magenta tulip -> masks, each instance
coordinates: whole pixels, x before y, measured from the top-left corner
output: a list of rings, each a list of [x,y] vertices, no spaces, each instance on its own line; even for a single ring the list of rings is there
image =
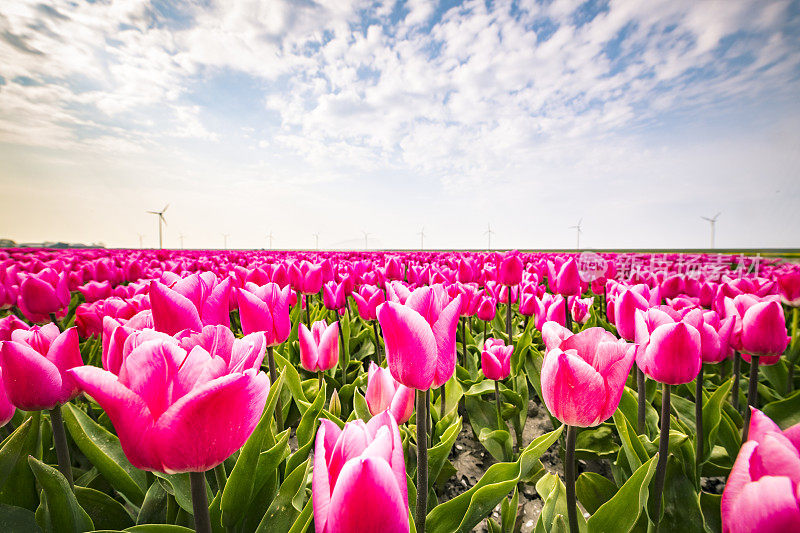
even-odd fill
[[[77,385],[67,372],[71,368],[83,365],[79,347],[77,329],[73,327],[61,333],[56,325],[51,323],[44,326],[34,326],[29,330],[17,329],[11,333],[11,340],[0,343],[0,364],[4,386],[9,399],[16,407],[25,410],[48,410],[67,402],[77,396],[79,392]]]
[[[486,378],[496,381],[506,379],[510,374],[510,362],[513,351],[513,346],[506,346],[502,340],[489,337],[485,342],[481,357],[482,370]]]
[[[548,410],[563,423],[570,426],[587,427],[596,426],[610,417],[617,408],[625,385],[625,381],[633,364],[635,351],[634,347],[600,327],[588,329],[566,338],[556,347],[546,352],[541,371],[542,395]]]
[[[778,288],[781,299],[786,306],[795,307],[800,307],[800,271],[797,271],[779,276],[777,280]]]
[[[50,321],[50,314],[55,314],[60,317],[66,312],[66,308],[70,302],[70,295],[68,285],[68,276],[65,272],[60,274],[51,268],[47,268],[36,274],[30,274],[26,275],[19,286],[18,305],[24,316],[32,322],[41,323]]]
[[[498,269],[498,282],[507,286],[514,286],[519,284],[522,280],[523,264],[517,251],[505,253]]]
[[[269,380],[265,373],[249,368],[241,372],[229,372],[227,362],[221,357],[211,355],[199,345],[188,353],[177,344],[156,340],[139,345],[123,362],[118,376],[95,367],[83,366],[68,371],[84,392],[93,397],[104,409],[116,429],[124,452],[133,465],[141,469],[168,473],[185,472],[204,472],[218,465],[243,445],[260,419],[269,389]]]
[[[701,337],[697,329],[683,322],[658,324],[649,334],[646,339],[642,339],[636,355],[636,363],[646,375],[659,382],[674,385],[692,382],[698,374],[702,363],[701,350]],[[637,320],[644,315],[637,313]]]
[[[387,302],[378,307],[377,318],[383,330],[388,364],[393,377],[402,384],[418,390],[425,390],[443,385],[452,375],[455,369],[456,351],[456,329],[458,324],[460,304],[460,295],[450,302],[446,290],[440,285],[416,289],[408,298],[405,305]]]
[[[648,301],[641,294],[629,289],[623,291],[614,302],[614,321],[617,331],[621,338],[630,341],[635,340],[635,328],[637,311],[647,310],[650,306]]]
[[[390,533],[408,533],[409,529],[406,472],[401,438],[397,423],[389,412],[385,411],[365,424],[362,420],[349,421],[342,430],[335,423],[323,418],[315,441],[312,488],[315,529],[317,533],[346,533],[357,532]]]
[[[236,295],[243,333],[264,332],[268,346],[274,346],[285,342],[291,332],[290,311],[290,298],[293,293],[288,285],[282,289],[276,283],[268,283],[262,286],[247,284],[245,290],[237,290]]]
[[[11,336],[12,332],[18,329],[27,330],[31,328],[27,324],[12,314],[0,319],[0,342],[3,341],[11,340]]]
[[[786,349],[789,342],[783,309],[779,303],[773,300],[757,303],[748,308],[742,319],[742,334],[741,339],[743,358],[749,362],[751,354],[760,356],[760,364],[765,365],[776,364]]]
[[[800,530],[800,494],[797,489],[800,482],[800,424],[791,427],[784,431],[758,409],[752,409],[749,430],[749,439],[742,446],[729,476],[722,496],[721,511],[723,533],[781,533]]]
[[[218,283],[214,274],[210,276],[193,274],[176,282],[170,288],[157,281],[151,282],[149,291],[155,329],[173,335],[185,329],[200,331],[204,325],[219,325],[230,326],[229,306],[230,292],[230,277]]]
[[[368,374],[368,383],[365,397],[370,413],[375,416],[388,409],[399,425],[407,422],[413,413],[414,407],[414,390],[399,383],[394,379],[388,369],[377,366],[374,362],[370,362]]]
[[[377,309],[385,300],[385,296],[381,290],[371,285],[362,285],[358,292],[354,292],[352,296],[356,303],[359,316],[365,320],[376,320],[377,316]]]
[[[550,288],[553,293],[557,293],[563,296],[579,296],[581,293],[581,283],[580,276],[577,264],[574,258],[571,257],[561,265],[557,270],[554,267],[551,271]]]
[[[338,323],[327,324],[324,320],[313,322],[311,332],[304,324],[300,323],[298,332],[300,349],[300,358],[301,364],[306,371],[315,372],[326,371],[336,366],[339,355],[339,342]]]

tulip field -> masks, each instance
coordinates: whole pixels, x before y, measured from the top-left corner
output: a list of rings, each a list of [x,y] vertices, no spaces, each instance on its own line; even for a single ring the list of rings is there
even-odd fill
[[[0,532],[134,531],[143,533],[216,532],[536,532],[800,532],[800,376],[796,376],[800,265],[783,259],[713,254],[462,252],[345,252],[5,249],[0,260]]]

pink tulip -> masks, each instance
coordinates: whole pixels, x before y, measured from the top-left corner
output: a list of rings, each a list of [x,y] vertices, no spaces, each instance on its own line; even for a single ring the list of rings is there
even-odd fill
[[[329,281],[323,287],[323,305],[330,310],[342,311],[347,305],[347,298],[345,292],[345,288],[343,284],[338,284],[334,281]]]
[[[601,327],[587,329],[577,334],[568,336],[556,347],[546,353],[541,369],[542,395],[548,410],[563,423],[570,426],[587,427],[596,426],[609,418],[617,408],[629,373],[634,360],[635,348]]]
[[[65,313],[70,301],[70,295],[68,287],[68,277],[66,273],[59,274],[51,268],[47,268],[36,274],[28,274],[22,281],[19,287],[18,306],[28,320],[38,323],[49,322],[51,312],[60,317]]]
[[[742,445],[727,481],[721,500],[721,513],[723,533],[780,533],[800,530],[800,445],[800,425],[795,425],[783,431],[771,420],[759,410],[752,408],[749,429],[749,439]]]
[[[415,390],[397,382],[392,376],[389,370],[378,366],[371,361],[368,373],[368,383],[365,397],[370,413],[374,416],[388,409],[399,425],[409,420],[414,410]]]
[[[0,366],[3,372],[2,378],[9,400],[17,407],[24,410],[48,410],[67,402],[77,396],[79,391],[73,379],[66,373],[68,369],[83,364],[79,348],[77,331],[74,327],[60,333],[57,326],[51,323],[44,326],[33,326],[30,330],[18,329],[11,333],[11,340],[0,343]]]
[[[674,385],[691,382],[698,375],[702,362],[701,334],[693,327],[683,322],[674,322],[664,313],[655,317],[656,310],[651,310],[646,314],[641,312],[637,314],[637,341],[640,345],[636,354],[636,364],[646,375],[659,382]],[[646,321],[645,316],[654,321],[644,326],[640,324]]]
[[[268,283],[260,287],[248,284],[246,286],[247,290],[237,290],[236,295],[243,332],[247,334],[258,332],[263,332],[266,338],[267,346],[274,346],[285,342],[291,332],[290,311],[290,300],[293,293],[288,285],[281,289],[276,283]]]
[[[28,325],[14,315],[9,315],[0,319],[0,342],[10,340],[12,332],[18,329],[27,330],[31,328]]]
[[[568,298],[570,305],[570,311],[574,321],[580,324],[585,324],[591,316],[590,310],[593,304],[594,298],[592,297],[583,299],[576,297]]]
[[[176,335],[176,339],[181,347],[189,353],[196,346],[200,346],[213,357],[221,357],[225,362],[229,372],[243,372],[248,369],[259,370],[265,356],[266,340],[263,332],[254,332],[242,338],[236,338],[229,328],[219,325],[204,326],[201,332],[185,331]]]
[[[779,303],[773,300],[757,303],[748,308],[742,319],[742,334],[741,338],[742,350],[742,356],[746,361],[750,362],[750,355],[756,355],[761,356],[759,361],[760,365],[769,365],[777,363],[789,344],[783,309]]]
[[[633,341],[635,337],[635,322],[637,311],[649,309],[650,305],[646,298],[637,292],[628,289],[623,291],[616,299],[614,303],[614,321],[617,331],[621,338],[629,341]]]
[[[387,360],[393,377],[402,384],[418,390],[428,390],[431,386],[439,387],[451,377],[455,369],[456,351],[456,329],[458,324],[460,304],[460,295],[451,301],[441,285],[416,289],[410,296],[404,305],[388,301],[378,307],[377,317],[384,333]]]
[[[229,304],[231,283],[229,277],[218,283],[214,273],[208,273],[191,275],[176,282],[170,287],[156,281],[151,282],[149,291],[155,329],[173,335],[185,329],[200,331],[204,325],[222,325],[230,327]]]
[[[541,299],[535,298],[535,328],[541,331],[545,323],[549,321],[555,321],[562,325],[565,325],[565,299],[559,295],[554,296],[546,292]]]
[[[581,281],[577,264],[574,258],[572,256],[566,261],[556,270],[555,268],[551,269],[551,279],[549,280],[550,288],[553,293],[557,293],[563,296],[579,296],[581,293]]]
[[[482,370],[486,378],[496,381],[506,379],[510,374],[510,362],[513,350],[513,346],[506,346],[502,340],[490,337],[485,342],[481,357],[481,362]]]
[[[177,344],[156,340],[139,345],[123,362],[118,376],[105,370],[88,366],[74,368],[68,372],[86,393],[94,398],[104,409],[116,429],[124,452],[133,465],[141,469],[168,473],[185,472],[204,472],[218,465],[242,446],[254,429],[262,414],[269,389],[269,379],[265,374],[250,368],[240,372],[229,372],[225,359],[210,354],[199,345],[188,353]]]
[[[16,408],[9,398],[6,392],[2,377],[2,368],[0,368],[0,427],[5,426],[14,416]]]
[[[388,280],[403,280],[405,273],[405,268],[398,257],[391,257],[387,259],[385,269],[385,278]]]
[[[701,341],[701,355],[703,363],[718,363],[725,359],[726,355],[722,350],[719,334],[709,323],[706,323],[703,312],[699,309],[694,309],[685,315],[683,319],[685,322],[695,328],[700,333]]]
[[[83,295],[87,303],[91,303],[111,296],[112,288],[110,280],[101,282],[95,281],[90,281],[82,286],[78,287],[78,291]]]
[[[800,307],[800,271],[795,271],[790,273],[779,276],[777,280],[778,288],[781,299],[786,306],[795,307]]]
[[[386,300],[402,304],[404,304],[411,293],[411,290],[403,283],[399,281],[394,281],[386,283]]]
[[[389,412],[385,411],[365,424],[362,420],[349,421],[342,430],[334,423],[326,419],[320,419],[321,424],[316,437],[312,483],[312,498],[316,533],[345,533],[356,532],[409,533],[408,500],[405,465],[401,438],[397,423]]]
[[[522,280],[523,264],[517,251],[505,253],[498,269],[498,282],[507,286],[514,286],[519,284]]]
[[[302,322],[299,326],[298,334],[299,338],[301,366],[311,372],[326,371],[336,366],[339,357],[338,324],[334,323],[327,325],[325,320],[313,322],[311,332]]]
[[[496,297],[485,295],[481,297],[476,313],[478,318],[484,321],[490,321],[494,319],[497,311],[497,302]]]
[[[377,320],[376,310],[385,300],[383,292],[375,287],[370,285],[362,285],[357,293],[353,292],[352,296],[356,303],[359,316],[365,320]]]

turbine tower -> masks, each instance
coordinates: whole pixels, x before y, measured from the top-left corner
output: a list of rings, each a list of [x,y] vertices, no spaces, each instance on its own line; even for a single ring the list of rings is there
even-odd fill
[[[313,235],[315,238],[315,246],[317,251],[319,251],[319,233],[314,233]]]
[[[709,222],[711,231],[710,238],[710,248],[713,249],[715,248],[715,225],[718,218],[721,214],[721,212],[719,212],[712,217],[701,216],[701,218]]]
[[[491,229],[491,225],[489,223],[487,226],[488,230],[484,232],[484,235],[488,235],[488,244],[487,249],[491,251],[491,237],[495,232]]]
[[[179,235],[179,239],[181,247],[182,250],[184,247],[184,234],[180,233]]]
[[[140,233],[138,233],[139,243],[139,247],[140,249],[143,248],[143,239],[144,235]]]
[[[227,249],[227,244],[228,238],[230,235],[231,234],[223,233],[222,236],[223,236],[224,244],[224,249]]]
[[[582,232],[581,226],[582,222],[582,217],[575,226],[570,226],[569,229],[576,229],[577,242],[576,243],[576,250],[580,250],[580,235]]]
[[[165,218],[163,216],[169,205],[167,203],[161,211],[147,211],[147,213],[157,215],[158,219],[159,243],[159,249],[163,249],[163,246],[162,221],[165,226],[167,224]]]
[[[363,235],[364,233],[365,245],[365,250],[369,249],[368,248],[368,236],[371,235],[367,232],[362,230]]]
[[[269,245],[270,251],[273,247],[273,234],[271,230],[267,236],[267,237],[269,241]]]
[[[424,225],[421,229],[421,231],[417,233],[420,237],[420,250],[423,250],[424,248],[424,236],[425,238]]]

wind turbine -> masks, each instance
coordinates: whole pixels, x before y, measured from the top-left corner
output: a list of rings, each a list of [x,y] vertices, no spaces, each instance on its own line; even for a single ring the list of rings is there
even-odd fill
[[[710,241],[710,245],[711,249],[715,249],[715,225],[718,218],[721,214],[721,212],[719,212],[712,217],[701,216],[701,218],[709,222],[711,230]]]
[[[491,225],[489,224],[486,226],[488,227],[487,231],[484,232],[484,235],[488,235],[488,244],[487,249],[491,251],[491,237],[495,232],[491,229]]]
[[[143,248],[143,239],[144,235],[140,233],[136,234],[138,235],[139,241],[139,245],[140,249]]]
[[[423,250],[424,248],[424,236],[425,238],[424,225],[419,233],[418,231],[418,235],[420,236],[420,250]]]
[[[227,249],[227,241],[230,234],[223,233],[222,236],[223,236],[224,244],[224,249]]]
[[[577,238],[576,249],[576,250],[580,250],[580,235],[582,232],[581,226],[582,222],[582,217],[575,226],[570,226],[569,229],[576,229]]]
[[[313,235],[315,238],[315,242],[317,252],[319,249],[319,233],[314,233]]]
[[[179,234],[179,238],[181,246],[181,249],[185,248],[184,247],[184,234],[180,233],[182,234]]]
[[[273,247],[273,234],[271,230],[270,232],[267,236],[267,237],[269,240],[269,246],[271,250]]]
[[[165,226],[167,224],[165,218],[163,216],[169,205],[167,203],[161,211],[147,211],[147,213],[153,214],[157,215],[158,219],[159,241],[159,249],[163,248],[162,227],[162,221]]]
[[[368,236],[371,235],[367,232],[362,230],[363,235],[364,233],[365,245],[365,250],[368,249]]]

